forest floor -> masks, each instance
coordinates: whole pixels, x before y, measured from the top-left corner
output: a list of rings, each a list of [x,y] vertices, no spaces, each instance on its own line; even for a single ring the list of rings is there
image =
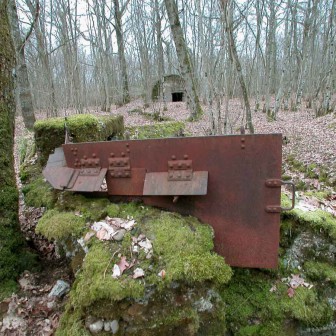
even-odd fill
[[[258,112],[253,112],[253,121],[256,133],[282,133],[286,139],[283,148],[285,162],[290,156],[294,157],[299,168],[310,166],[312,171],[316,170],[317,176],[307,176],[305,169],[293,169],[292,165],[285,164],[285,173],[297,180],[306,180],[309,189],[316,190],[328,189],[330,193],[328,198],[319,203],[312,199],[307,200],[313,206],[321,207],[336,215],[336,196],[335,189],[328,186],[318,178],[318,168],[323,167],[331,179],[336,177],[336,118],[334,113],[315,119],[311,109],[303,109],[297,112],[280,111],[276,121],[268,122],[265,114]],[[72,278],[71,273],[66,265],[56,260],[53,245],[42,238],[38,247],[43,271],[39,273],[33,273],[25,272],[19,281],[21,289],[18,294],[0,302],[0,316],[6,316],[0,323],[0,335],[20,336],[25,335],[53,335],[57,327],[60,316],[66,301],[66,296],[61,298],[47,296],[57,281],[61,279],[71,284]],[[162,106],[156,104],[144,109],[142,100],[136,100],[122,107],[113,106],[110,113],[100,111],[93,108],[86,112],[97,114],[120,114],[124,116],[125,126],[152,124],[157,123],[145,114],[160,111],[162,116],[175,120],[185,121],[187,134],[195,136],[201,136],[209,134],[209,119],[206,114],[197,122],[188,122],[189,113],[184,102],[167,103],[168,110],[162,113]],[[30,209],[25,206],[23,198],[21,193],[20,202],[20,218],[22,230],[26,235],[31,235],[36,224],[44,209]],[[240,100],[233,100],[229,106],[229,117],[232,134],[238,134],[243,118],[243,109]],[[17,174],[19,166],[19,144],[23,136],[27,135],[21,117],[16,117],[16,138],[15,153]],[[37,115],[38,120],[47,116],[42,112]],[[6,323],[12,323],[10,327],[6,328]],[[21,190],[21,184],[18,178],[18,185]],[[68,110],[67,115],[72,113]]]

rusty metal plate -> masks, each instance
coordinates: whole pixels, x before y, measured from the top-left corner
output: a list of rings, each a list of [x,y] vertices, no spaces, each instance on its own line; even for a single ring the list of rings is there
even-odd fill
[[[168,162],[174,158],[179,161],[185,158],[192,161],[192,172],[208,172],[207,195],[180,196],[175,204],[172,196],[143,196],[143,200],[147,204],[161,207],[166,209],[196,216],[202,221],[208,223],[214,228],[215,236],[214,242],[216,251],[224,257],[231,266],[273,268],[277,266],[278,256],[280,216],[279,212],[268,212],[264,209],[280,205],[280,188],[271,188],[266,185],[266,179],[281,179],[281,156],[282,138],[281,134],[269,134],[265,135],[251,135],[180,138],[140,140],[71,144],[63,145],[67,168],[78,169],[78,164],[82,158],[99,158],[101,167],[107,170],[106,177],[109,195],[115,195],[136,196],[143,195],[145,173],[168,173]],[[109,161],[111,157],[128,157],[132,173],[130,178],[109,178]]]
[[[190,173],[192,177],[191,180],[170,180],[169,173],[162,172],[160,173],[148,173],[146,174],[143,192],[143,195],[148,196],[160,196],[169,195],[173,196],[188,195],[206,195],[207,191],[208,172],[201,171],[203,172],[196,172]]]
[[[98,173],[96,172],[89,173],[88,171],[82,172],[80,170],[76,169],[79,173],[76,179],[74,180],[73,185],[69,186],[68,187],[67,189],[72,191],[85,192],[90,192],[99,191],[106,175],[107,169],[108,168],[101,168]]]
[[[66,163],[63,150],[62,148],[56,148],[54,153],[50,155],[48,160],[47,165],[43,171],[44,176],[55,189],[63,189],[68,186],[75,173],[75,169],[66,167]]]
[[[119,178],[115,178],[111,173],[114,172],[109,170],[106,177],[106,181],[108,190],[108,194],[113,195],[123,195],[142,196],[143,194],[144,183],[146,172],[146,168],[132,168],[128,179],[123,177]]]

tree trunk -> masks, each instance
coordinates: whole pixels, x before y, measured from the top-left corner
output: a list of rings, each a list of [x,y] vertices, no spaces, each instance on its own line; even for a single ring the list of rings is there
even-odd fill
[[[34,108],[33,103],[30,85],[25,57],[25,41],[22,39],[19,27],[19,22],[15,0],[10,0],[8,6],[9,16],[11,28],[12,35],[15,48],[16,58],[17,60],[16,65],[16,75],[17,87],[19,91],[19,98],[23,120],[25,125],[27,129],[32,130],[35,122]]]
[[[123,104],[126,104],[130,102],[129,85],[128,81],[127,66],[125,55],[124,36],[123,37],[122,24],[122,16],[123,12],[120,8],[119,4],[119,0],[114,0],[114,7],[115,25],[116,33],[118,48],[118,55],[120,64],[122,80],[123,97],[122,100]]]
[[[185,81],[187,95],[189,106],[191,112],[190,116],[190,120],[198,120],[203,113],[199,100],[196,88],[196,82],[193,73],[193,69],[192,65],[185,40],[183,34],[183,32],[178,15],[178,11],[177,6],[174,0],[165,0],[165,5],[171,29],[178,59],[180,67],[181,74]]]
[[[228,38],[230,51],[232,56],[231,59],[235,65],[241,87],[242,92],[245,105],[246,119],[247,126],[251,134],[255,133],[252,121],[251,109],[244,77],[242,71],[241,65],[237,51],[235,42],[233,34],[233,24],[232,20],[233,10],[232,6],[233,4],[231,0],[225,1],[227,0],[221,0],[221,2],[226,29],[225,28]]]
[[[19,227],[18,216],[18,193],[15,179],[13,149],[14,141],[15,108],[13,79],[12,75],[14,66],[14,51],[11,39],[7,8],[8,0],[0,0],[0,70],[0,133],[1,137],[0,160],[0,182],[1,186],[0,201],[0,301],[5,293],[10,295],[15,285],[14,281],[26,265],[23,253],[24,241]]]
[[[47,50],[45,39],[45,34],[41,32],[44,31],[42,27],[43,27],[43,23],[40,15],[39,19],[34,28],[37,44],[37,48],[39,57],[42,63],[43,68],[43,72],[47,82],[47,93],[48,97],[47,102],[47,113],[48,117],[57,117],[57,105],[55,91],[55,87],[52,69],[50,65],[50,57]],[[34,15],[35,8],[30,0],[25,0],[26,3],[32,16]]]

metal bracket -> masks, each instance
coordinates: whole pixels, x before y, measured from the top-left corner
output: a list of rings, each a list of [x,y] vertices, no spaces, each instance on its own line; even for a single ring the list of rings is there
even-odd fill
[[[192,160],[188,160],[188,155],[184,155],[184,160],[176,160],[176,157],[173,155],[171,160],[168,161],[168,181],[191,181],[193,178]]]
[[[112,157],[108,159],[110,176],[114,178],[130,178],[131,176],[131,172],[130,161],[129,157],[123,157],[125,156],[121,157]]]
[[[95,157],[97,156],[95,154],[91,155],[94,157],[90,158],[87,158],[87,156],[84,156],[79,162],[80,167],[79,174],[81,176],[97,176],[99,175],[101,170],[100,159]]]
[[[292,188],[292,204],[290,207],[284,208],[280,206],[282,205],[274,205],[266,206],[265,210],[266,212],[275,213],[279,213],[282,211],[288,211],[293,209],[295,205],[295,186],[293,182],[285,181],[283,181],[279,179],[267,179],[265,182],[266,187],[275,188],[279,188],[283,185],[290,185]]]

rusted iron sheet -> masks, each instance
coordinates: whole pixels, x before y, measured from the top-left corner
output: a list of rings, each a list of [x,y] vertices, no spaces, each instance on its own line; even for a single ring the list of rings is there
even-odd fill
[[[196,216],[202,221],[210,224],[214,229],[215,235],[214,242],[216,251],[224,257],[231,266],[273,268],[277,266],[278,255],[280,212],[266,212],[267,207],[280,206],[280,186],[268,187],[265,180],[281,178],[281,156],[282,138],[280,134],[264,135],[216,136],[210,137],[178,138],[123,141],[71,144],[63,145],[66,166],[77,171],[81,168],[81,159],[98,158],[101,169],[107,169],[106,178],[109,195],[140,196],[146,194],[145,179],[154,176],[162,176],[156,181],[161,184],[160,179],[165,179],[163,186],[172,183],[186,183],[189,169],[194,172],[208,172],[206,195],[190,195],[177,197],[169,196],[142,196],[146,204],[162,207],[166,209]],[[176,181],[178,168],[182,168],[181,181]],[[169,171],[173,169],[173,181],[169,181]],[[177,163],[170,169],[171,160]],[[166,188],[157,184],[157,190]],[[182,186],[175,189],[182,190]],[[187,167],[189,159],[190,167]]]
[[[107,174],[106,179],[108,191],[109,195],[116,195],[121,196],[125,195],[138,196],[142,196],[143,194],[144,183],[146,172],[146,168],[132,168],[131,177],[129,178],[116,178],[112,177],[110,170]]]
[[[147,173],[146,176],[143,191],[143,195],[148,196],[164,196],[169,195],[173,196],[192,195],[207,195],[207,188],[208,172],[196,172],[190,173],[190,180],[170,180],[169,173],[163,172],[157,173]]]

